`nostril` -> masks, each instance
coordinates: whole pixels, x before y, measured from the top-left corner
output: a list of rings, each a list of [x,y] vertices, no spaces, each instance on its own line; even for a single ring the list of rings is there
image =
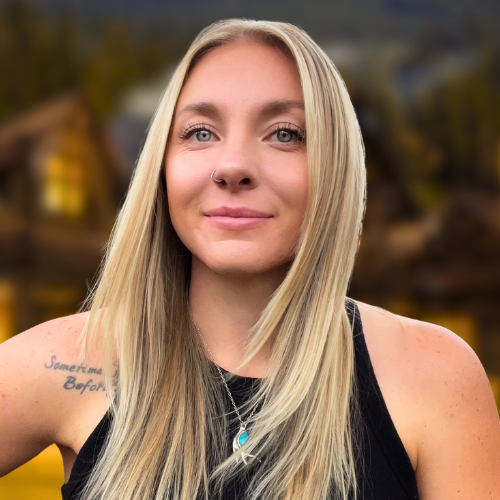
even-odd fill
[[[250,183],[250,179],[248,178],[244,178],[242,182],[245,184],[246,184]]]

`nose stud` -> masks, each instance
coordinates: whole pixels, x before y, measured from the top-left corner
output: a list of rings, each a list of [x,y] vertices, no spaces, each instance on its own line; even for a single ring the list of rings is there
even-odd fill
[[[225,181],[222,179],[219,180],[214,178],[214,173],[215,175],[216,170],[214,170],[211,175],[211,178],[214,183],[221,183]]]

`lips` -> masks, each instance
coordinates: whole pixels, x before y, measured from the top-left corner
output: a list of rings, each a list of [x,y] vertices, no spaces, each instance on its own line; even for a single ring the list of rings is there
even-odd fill
[[[246,207],[236,207],[222,206],[205,212],[205,216],[220,216],[224,217],[245,218],[268,218],[273,217],[273,215]]]
[[[222,206],[205,212],[205,216],[210,223],[224,230],[234,230],[238,231],[256,228],[269,223],[270,219],[274,217],[273,215],[246,207],[234,207]]]

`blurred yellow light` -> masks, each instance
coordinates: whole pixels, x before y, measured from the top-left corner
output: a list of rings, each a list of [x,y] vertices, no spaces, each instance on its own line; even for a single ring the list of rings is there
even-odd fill
[[[87,187],[85,166],[73,158],[58,154],[53,154],[46,160],[42,189],[42,204],[44,209],[50,213],[60,214],[70,218],[80,218],[86,211],[89,193]]]
[[[491,375],[488,376],[491,388],[496,401],[498,411],[500,416],[500,377],[498,376],[490,376]]]
[[[7,281],[0,281],[0,343],[5,341],[12,337],[15,333],[15,314],[13,306],[14,294],[14,289],[13,284]]]
[[[61,487],[64,483],[64,473],[62,457],[57,446],[53,444],[43,451],[37,456],[22,466],[10,473],[0,479],[0,499],[11,500],[61,500]]]

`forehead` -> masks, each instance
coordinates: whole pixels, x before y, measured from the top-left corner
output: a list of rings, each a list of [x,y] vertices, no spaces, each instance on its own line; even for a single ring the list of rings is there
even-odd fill
[[[212,101],[227,105],[241,105],[269,100],[303,100],[300,78],[295,62],[281,53],[277,49],[260,43],[245,41],[231,44],[216,48],[202,57],[192,69],[186,81],[179,97],[176,109],[178,111],[190,103],[197,101]]]

